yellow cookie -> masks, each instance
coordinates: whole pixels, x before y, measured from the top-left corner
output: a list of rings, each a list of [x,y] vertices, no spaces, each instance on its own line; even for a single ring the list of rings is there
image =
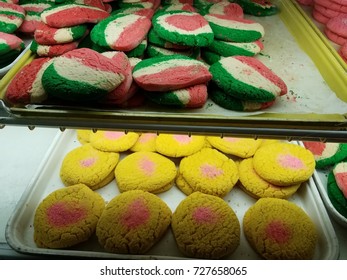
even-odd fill
[[[176,165],[169,159],[155,152],[136,152],[127,156],[121,160],[115,169],[115,178],[120,192],[123,192],[131,190],[141,190],[153,193],[160,193],[168,190],[173,186],[177,171]]]
[[[107,152],[121,152],[129,150],[136,142],[139,138],[139,134],[134,132],[128,132],[128,133],[116,131],[100,131],[90,134],[90,142],[93,147],[99,150]]]
[[[38,247],[47,248],[64,248],[72,246],[88,240],[94,234],[99,218],[105,207],[105,202],[101,195],[91,190],[86,186],[81,184],[71,186],[62,188],[51,193],[42,200],[35,211],[34,222],[34,240]]]
[[[205,145],[205,136],[193,136],[173,134],[159,134],[156,140],[156,151],[166,156],[173,157],[182,157],[186,156],[191,155],[202,149]]]
[[[183,254],[189,257],[211,259],[219,259],[233,253],[240,244],[240,223],[233,209],[221,198],[199,192],[194,192],[183,200],[177,207],[172,216],[172,221],[171,225],[174,236],[179,249]]]
[[[252,157],[261,144],[263,140],[257,139],[257,140],[249,138],[242,138],[226,137],[208,136],[207,139],[211,145],[213,147],[219,150],[224,153],[244,158]]]
[[[247,193],[253,197],[257,199],[263,197],[270,197],[281,198],[286,199],[293,195],[299,188],[302,185],[299,183],[295,185],[283,187],[284,186],[277,186],[270,183],[261,178],[254,170],[253,165],[253,158],[249,158],[241,161],[239,165],[239,180],[241,183],[241,188]]]
[[[239,179],[239,175],[237,166],[234,161],[215,149],[205,148],[190,156],[184,157],[181,161],[179,166],[178,175],[176,179],[176,184],[182,192],[188,195],[196,191],[217,196],[222,197],[229,193]]]
[[[66,186],[82,183],[86,185],[93,190],[98,189],[106,185],[114,179],[114,170],[119,160],[119,153],[104,152],[96,149],[91,146],[91,144],[85,144],[74,149],[67,153],[63,160],[60,170],[60,178]]]
[[[99,220],[96,229],[96,235],[101,246],[110,252],[124,254],[144,254],[153,247],[153,245],[159,241],[169,228],[171,221],[172,212],[165,202],[155,195],[150,193],[138,190],[133,190],[122,193],[111,200],[107,205]]]
[[[280,142],[263,146],[256,151],[253,160],[253,166],[258,175],[267,181],[275,185],[282,186],[289,186],[301,183],[309,179],[312,175],[315,169],[315,160],[313,154],[305,148],[295,144],[284,142]]]
[[[313,258],[318,239],[318,233],[315,225],[310,217],[297,205],[287,200],[276,198],[260,198],[257,202],[248,209],[245,214],[243,220],[243,227],[246,238],[253,249],[261,256],[266,259],[309,259]]]
[[[92,132],[91,130],[83,129],[78,129],[77,132],[77,138],[80,143],[83,144],[89,143],[90,139],[90,136]]]
[[[156,150],[155,145],[156,147],[156,142],[157,134],[153,133],[144,133],[140,135],[137,141],[130,149],[130,151],[134,152],[145,151],[155,152]]]

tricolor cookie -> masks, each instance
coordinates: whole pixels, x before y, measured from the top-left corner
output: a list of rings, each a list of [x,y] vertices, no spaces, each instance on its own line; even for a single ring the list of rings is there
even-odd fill
[[[209,50],[206,48],[202,48],[201,51],[201,59],[208,64],[211,65],[219,61],[223,56],[220,55],[214,52]]]
[[[158,34],[158,36],[170,42],[177,44],[182,44],[188,46],[196,46],[200,47],[207,46],[213,41],[214,35],[212,30],[209,24],[205,18],[199,14],[194,12],[184,11],[170,11],[168,12],[162,12],[156,13],[153,17],[152,22],[154,31]]]
[[[127,52],[125,52],[128,58],[134,57],[139,58],[143,58],[147,49],[148,43],[147,39],[145,37],[145,39],[141,41],[141,42],[138,46],[131,50]]]
[[[124,51],[130,51],[136,47],[145,39],[148,32],[151,26],[151,21],[147,17],[134,14],[117,14],[107,18],[103,20],[93,27],[91,31],[91,38],[93,42],[103,47],[107,47],[113,50]]]
[[[168,49],[175,49],[179,50],[184,49],[182,50],[191,48],[192,47],[183,45],[177,44],[175,44],[165,40],[158,36],[158,34],[153,30],[155,29],[151,28],[148,33],[148,42],[154,45]]]
[[[235,3],[231,3],[228,1],[221,1],[223,2],[219,2],[209,5],[206,7],[199,10],[199,13],[203,15],[210,14],[215,14],[229,16],[233,18],[235,17],[238,18],[243,18],[244,16],[243,10],[241,6],[239,4]]]
[[[122,13],[123,14],[135,14],[140,16],[144,16],[150,19],[152,18],[154,14],[154,10],[151,8],[145,8],[140,4],[134,4],[134,5],[124,8],[114,10],[113,12],[112,10],[111,16]]]
[[[225,57],[230,56],[240,55],[245,56],[254,56],[262,51],[264,47],[261,41],[258,40],[253,42],[246,42],[240,43],[234,42],[230,42],[219,40],[214,40],[211,45],[208,46],[208,49],[220,55]]]
[[[254,57],[240,56],[233,56],[231,57],[224,57],[214,64],[210,66],[209,70],[213,76],[213,81],[223,90],[229,94],[243,100],[259,102],[267,102],[272,101],[277,97],[287,93],[287,87],[284,81],[273,72],[265,65]]]
[[[180,108],[200,108],[206,103],[208,95],[207,91],[207,87],[205,84],[201,84],[187,88],[173,91],[169,92],[159,92],[161,93],[153,92],[145,92],[146,97],[150,99],[153,102],[162,105],[175,107]]]
[[[0,2],[0,32],[9,33],[14,33],[20,26],[23,22],[25,17],[26,12],[25,11],[20,5],[10,3]]]
[[[53,57],[59,56],[69,51],[71,51],[77,48],[79,43],[78,41],[63,44],[49,45],[43,45],[39,44],[34,40],[33,40],[30,46],[30,50],[35,53],[39,56],[44,57],[42,56]]]
[[[97,23],[103,19],[107,18],[109,15],[109,13],[99,8],[78,4],[65,4],[52,7],[45,10],[41,13],[41,18],[43,22],[52,27],[58,28],[67,27],[88,23]]]
[[[199,84],[204,84],[211,80],[212,76],[205,64],[194,59],[179,55],[174,55],[170,56],[163,56],[155,57],[143,60],[136,65],[133,71],[133,78],[140,87],[148,91],[168,91],[185,88]]]
[[[243,9],[244,13],[256,16],[268,16],[276,14],[279,12],[277,5],[273,4],[271,1],[267,0],[236,0],[236,1]]]
[[[333,206],[343,217],[347,218],[347,199],[342,191],[337,184],[337,182],[333,171],[330,171],[328,175],[327,186],[327,193],[330,200]]]
[[[106,11],[106,9],[103,1],[101,0],[59,0],[64,2],[64,4],[80,4],[93,7],[97,7],[98,8]]]
[[[232,18],[228,16],[215,14],[208,14],[204,16],[209,23],[214,33],[214,38],[227,41],[238,42],[251,42],[261,39],[265,34],[265,30],[261,24],[249,19],[236,18]]]
[[[189,49],[183,50],[171,49],[167,49],[157,46],[149,44],[146,50],[146,52],[148,57],[166,56],[177,55],[182,55],[197,59],[200,55],[200,48],[196,47],[197,48],[192,47]]]
[[[47,99],[47,95],[43,87],[42,82],[42,76],[45,69],[49,66],[51,62],[51,58],[36,58],[31,62],[23,67],[14,77],[7,88],[5,96],[8,101],[14,104],[19,104],[40,103]]]
[[[34,38],[38,44],[45,45],[52,45],[69,43],[77,40],[82,38],[88,32],[87,25],[78,25],[70,27],[61,28],[57,28],[51,27],[42,22],[38,24],[34,33]]]
[[[316,168],[320,169],[332,166],[347,158],[347,143],[335,143],[329,142],[325,143],[321,142],[311,142],[305,141],[303,143],[306,149],[310,150],[314,156],[316,163]]]
[[[47,92],[54,97],[61,99],[75,101],[77,100],[81,102],[95,100],[99,99],[103,97],[120,85],[124,78],[123,74],[118,72],[118,67],[115,67],[114,62],[110,59],[97,52],[90,49],[80,48],[66,53],[58,57],[54,58],[53,62],[44,72],[42,79],[42,84]]]
[[[196,12],[196,10],[193,6],[188,3],[178,3],[180,4],[176,4],[164,5],[160,10],[160,12],[167,11],[185,11]]]
[[[24,45],[25,47],[23,40],[17,36],[13,34],[3,33],[5,32],[0,32],[0,54],[2,57],[9,53],[11,51],[15,50],[19,52],[24,49]]]

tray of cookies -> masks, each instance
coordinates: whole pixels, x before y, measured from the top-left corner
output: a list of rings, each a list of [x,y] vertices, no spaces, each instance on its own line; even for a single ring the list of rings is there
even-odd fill
[[[295,142],[226,137],[177,134],[162,134],[109,131],[76,130],[69,129],[59,132],[28,187],[23,194],[6,226],[6,240],[13,249],[24,254],[113,259],[185,259],[189,258],[220,259],[338,259],[339,247],[337,238],[312,176],[314,169],[314,159],[309,151]],[[255,240],[268,240],[260,244]],[[264,166],[264,153],[267,162]],[[272,171],[275,167],[277,176]]]
[[[322,135],[338,136],[346,127],[346,77],[341,65],[332,65],[331,53],[302,15],[292,1],[274,1],[272,7],[263,7],[264,14],[249,7],[246,1],[240,0],[225,8],[220,2],[212,6],[208,0],[190,7],[169,5],[169,1],[162,1],[161,6],[142,7],[139,11],[122,6],[114,8],[108,17],[100,8],[75,5],[65,5],[49,8],[41,14],[43,28],[36,30],[59,30],[59,34],[71,33],[73,28],[87,26],[86,32],[74,37],[64,35],[64,41],[44,38],[52,45],[41,45],[37,43],[38,35],[31,50],[32,54],[23,67],[9,72],[0,82],[1,105],[4,117],[3,122],[38,125],[69,127],[73,126],[123,129],[136,130],[144,127],[156,131],[196,131],[228,133],[233,132],[258,134],[275,132],[278,136],[284,129],[287,134],[299,133],[308,136],[307,129],[317,131]],[[59,16],[60,12],[70,13],[76,9],[83,11],[78,19],[64,23],[64,18]],[[316,55],[313,59],[301,48],[305,44]],[[35,64],[38,59],[46,59],[47,63],[41,69]],[[138,36],[124,41],[123,31]],[[323,64],[324,74],[317,67],[317,62]],[[23,80],[27,73],[40,73]],[[73,49],[64,49],[71,43],[75,44]],[[119,30],[111,37],[109,30]],[[41,81],[37,87],[31,84],[35,81]],[[189,22],[190,28],[184,27],[183,22]],[[139,26],[146,26],[141,30],[134,30]],[[302,130],[292,130],[293,126]]]

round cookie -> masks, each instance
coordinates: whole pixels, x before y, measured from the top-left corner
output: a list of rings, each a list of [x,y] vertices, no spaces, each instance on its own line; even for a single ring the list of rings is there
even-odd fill
[[[327,17],[320,12],[318,11],[320,10],[314,9],[312,11],[312,15],[314,19],[320,23],[324,24],[324,25],[328,22],[330,18],[328,17]]]
[[[206,84],[200,84],[202,85],[197,85],[184,89],[177,90],[169,92],[160,93],[154,92],[145,92],[146,97],[155,103],[166,106],[170,106],[180,108],[199,108],[203,106],[206,102],[208,97],[207,88]]]
[[[237,182],[239,178],[239,174],[237,166],[234,161],[217,150],[209,148],[204,148],[194,154],[183,158],[180,163],[176,180],[176,185],[181,191],[187,195],[197,191],[208,194],[223,197],[230,192]]]
[[[114,179],[114,170],[119,160],[119,153],[104,152],[93,148],[91,144],[87,143],[68,152],[65,156],[61,164],[60,171],[60,177],[63,183],[67,186],[80,183],[84,184],[93,190],[96,190],[102,188]]]
[[[285,142],[282,142],[260,147],[255,153],[253,159],[253,166],[258,175],[267,181],[275,185],[282,186],[290,186],[307,181],[312,175],[315,169],[315,160],[313,154],[307,149],[301,146],[294,144]]]
[[[169,159],[157,153],[144,151],[142,152],[136,152],[128,155],[120,161],[115,169],[115,178],[120,192],[125,192],[131,190],[141,190],[153,193],[161,193],[167,191],[173,186],[177,171],[176,165]]]
[[[151,26],[151,21],[146,16],[142,16],[134,14],[124,14],[120,13],[109,17],[96,24],[91,31],[91,38],[94,43],[100,46],[119,51],[130,51],[139,45],[146,37],[149,30]]]
[[[205,144],[205,136],[197,135],[192,135],[168,134],[163,133],[158,135],[156,139],[156,151],[166,156],[175,158],[187,156],[191,155],[197,152],[203,148]]]
[[[337,44],[342,46],[343,44],[347,43],[347,38],[341,36],[327,28],[326,29],[325,27],[324,32],[328,39]]]
[[[0,53],[1,57],[3,57],[10,53],[12,51],[17,51],[19,52],[23,50],[25,46],[23,40],[17,36],[13,34],[3,33],[5,32],[0,32]]]
[[[279,11],[278,7],[269,0],[237,0],[237,2],[242,8],[245,14],[247,14],[257,16],[270,16],[278,13]]]
[[[258,199],[262,197],[270,197],[286,199],[290,197],[295,193],[296,193],[299,188],[302,185],[299,183],[295,185],[283,187],[274,185],[268,182],[263,179],[254,171],[253,164],[253,158],[248,158],[241,161],[239,165],[239,176],[240,186],[246,193],[255,198]]]
[[[86,186],[82,184],[76,184],[56,190],[45,197],[39,204],[35,211],[33,226],[34,228],[34,240],[37,246],[43,248],[50,248],[57,249],[70,247],[86,241],[95,233],[97,223],[105,207],[105,202],[101,195],[91,190]]]
[[[157,134],[153,133],[142,133],[139,137],[135,144],[130,148],[130,151],[135,152],[145,151],[150,152],[156,152],[156,142]]]
[[[238,18],[236,17],[232,18],[228,16],[224,15],[212,14],[208,14],[203,17],[209,22],[214,34],[214,38],[220,40],[236,42],[252,42],[258,40],[264,36],[265,34],[264,28],[261,24],[249,19]]]
[[[70,43],[51,45],[43,45],[39,44],[34,40],[33,40],[30,46],[30,50],[34,53],[41,57],[53,57],[60,56],[63,54],[73,50],[77,48],[79,43],[78,41],[70,42]]]
[[[183,254],[189,257],[207,259],[220,259],[233,253],[239,247],[241,234],[240,223],[233,209],[221,198],[199,192],[194,192],[181,201],[175,210],[172,216],[171,228],[176,242],[179,249]]]
[[[45,70],[52,62],[51,58],[36,58],[26,65],[18,72],[10,82],[6,90],[5,96],[8,101],[14,104],[20,104],[41,103],[47,99],[47,94],[41,83],[42,77]]]
[[[171,221],[172,212],[165,202],[155,195],[150,193],[138,190],[133,190],[122,193],[111,200],[107,205],[98,222],[96,229],[96,235],[101,246],[106,250],[113,253],[126,254],[145,254],[162,238],[169,228]]]
[[[183,50],[171,49],[167,49],[157,46],[149,44],[146,50],[146,52],[148,57],[164,56],[177,55],[182,55],[197,59],[199,57],[200,53],[200,48],[192,48]]]
[[[316,5],[317,4],[318,4],[327,8],[340,12],[347,13],[347,5],[342,5],[338,3],[335,2],[337,1],[329,0],[314,0]]]
[[[337,185],[342,192],[345,198],[347,198],[347,161],[342,161],[338,163],[333,167],[333,172],[336,182]]]
[[[119,73],[119,69],[115,65],[112,60],[93,50],[85,48],[80,48],[68,52],[58,57],[55,57],[53,61],[50,65],[44,72],[42,78],[42,84],[47,93],[52,96],[60,99],[83,102],[98,100],[105,96],[121,84],[124,79],[123,74]]]
[[[321,142],[313,142],[305,141],[303,143],[306,149],[310,150],[314,156],[316,163],[316,169],[320,169],[332,166],[347,158],[347,143],[335,143],[329,142],[325,143]]]
[[[261,144],[263,140],[259,139],[243,138],[227,137],[211,136],[207,136],[207,140],[211,145],[213,147],[224,153],[236,156],[242,158],[248,158],[253,156]]]
[[[90,142],[90,136],[92,132],[91,130],[87,129],[78,129],[76,130],[77,138],[77,139],[82,145]]]
[[[332,170],[328,175],[327,186],[327,193],[330,200],[335,209],[343,216],[347,219],[347,199],[337,184],[334,173]]]
[[[134,132],[128,132],[128,133],[117,131],[107,131],[99,130],[90,135],[90,144],[96,149],[106,152],[121,152],[129,150],[136,142],[139,138],[139,134]]]
[[[165,11],[154,14],[152,21],[154,31],[158,34],[158,36],[165,40],[176,44],[180,44],[193,47],[204,47],[209,45],[213,40],[214,34],[209,24],[205,18],[199,14],[195,12],[183,11]]]
[[[76,41],[84,36],[88,32],[87,25],[78,25],[70,27],[60,28],[54,28],[47,25],[42,22],[40,22],[37,26],[34,34],[34,38],[37,43],[43,45],[52,45],[63,44],[72,42]]]
[[[328,8],[318,4],[315,4],[314,6],[314,10],[318,11],[320,13],[326,17],[330,19],[330,18],[338,16],[343,13],[341,12],[339,12]]]
[[[234,42],[230,42],[219,40],[214,40],[208,47],[208,49],[220,55],[225,57],[230,56],[240,55],[245,56],[254,56],[262,51],[264,47],[261,41],[258,40],[253,42],[240,43]]]
[[[158,36],[158,34],[153,30],[155,29],[151,28],[148,33],[148,41],[153,45],[155,45],[166,49],[183,50],[190,49],[191,47],[178,44],[175,44],[167,41]]]
[[[253,57],[243,56],[234,56],[230,57],[223,57],[217,62],[211,65],[209,69],[213,77],[212,79],[217,86],[229,94],[243,100],[259,102],[267,102],[272,101],[277,97],[287,93],[287,87],[284,81],[259,60]]]
[[[239,4],[235,3],[231,3],[228,1],[223,1],[215,3],[214,3],[205,7],[199,10],[200,14],[204,15],[207,14],[214,14],[225,15],[230,17],[243,18],[244,16],[243,10],[241,6]]]
[[[261,198],[245,212],[242,223],[245,236],[252,248],[261,256],[266,259],[272,259],[276,260],[285,259],[301,259],[305,260],[313,258],[318,241],[318,231],[312,219],[298,206],[294,203],[283,199],[275,198]]]
[[[97,23],[106,18],[109,17],[109,13],[101,9],[96,7],[79,4],[60,4],[44,10],[41,14],[41,20],[46,24],[52,27],[58,28],[74,26],[87,23]]]
[[[133,70],[133,77],[136,83],[143,89],[149,91],[159,91],[163,92],[185,88],[199,84],[204,84],[211,80],[212,76],[207,67],[203,62],[181,55],[170,55],[168,56],[161,56],[145,59],[136,64]]]
[[[126,52],[125,52],[128,58],[134,57],[139,58],[143,58],[145,54],[146,48],[147,50],[148,42],[146,37],[139,45],[130,51]]]
[[[165,5],[159,10],[160,12],[167,11],[182,11],[197,12],[197,10],[191,4],[187,3],[175,3],[177,4],[173,4]]]
[[[326,24],[326,26],[325,31],[327,36],[333,41],[341,45],[340,41],[347,41],[347,14],[341,14],[341,15],[331,18]],[[338,40],[331,35],[332,34],[335,34],[337,38],[342,38]]]
[[[20,5],[10,3],[0,2],[0,32],[9,33],[14,33],[20,26],[23,22],[25,17],[26,12],[25,11]]]
[[[150,19],[152,18],[154,14],[154,10],[151,8],[144,8],[143,5],[139,4],[134,4],[128,7],[117,9],[113,11],[112,10],[111,16],[121,13],[126,14],[133,14],[141,16],[144,16]]]

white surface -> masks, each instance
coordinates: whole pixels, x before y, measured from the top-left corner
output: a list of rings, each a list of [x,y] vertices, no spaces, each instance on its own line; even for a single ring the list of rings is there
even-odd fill
[[[102,248],[97,244],[96,240],[92,240],[85,245],[77,247],[73,250],[49,250],[37,248],[33,242],[32,235],[33,237],[32,224],[34,210],[43,197],[53,190],[63,186],[58,175],[61,162],[67,152],[75,147],[80,145],[78,142],[74,131],[66,131],[62,134],[58,132],[61,137],[57,138],[57,145],[53,146],[53,150],[49,151],[47,158],[43,158],[43,153],[41,153],[41,167],[36,169],[31,169],[33,177],[31,182],[31,186],[27,188],[24,196],[18,205],[17,211],[13,211],[15,207],[11,207],[13,215],[9,222],[8,237],[12,245],[16,246],[21,252],[41,253],[45,255],[50,255],[58,253],[62,255],[70,255],[78,257],[88,256],[95,257],[105,257],[110,258],[127,256],[118,256],[104,252]],[[299,189],[301,190],[290,199],[305,209],[319,228],[320,239],[314,259],[336,258],[338,245],[335,234],[323,204],[314,183],[310,182],[311,183]],[[232,207],[235,211],[240,221],[242,221],[243,213],[254,200],[237,188],[235,187],[230,194],[225,199]],[[156,256],[166,256],[182,257],[174,244],[172,235],[169,232],[149,253]],[[258,257],[250,248],[244,237],[245,236],[241,236],[241,243],[239,247],[230,257],[236,259],[257,259]],[[160,195],[168,203],[170,208],[174,209],[184,196],[175,186],[170,190]],[[99,190],[106,200],[111,199],[118,191],[114,181],[107,186]],[[30,164],[30,158],[31,151],[26,151],[20,155],[20,159],[27,159],[27,164]],[[28,142],[29,147],[35,145],[32,140]],[[42,131],[37,130],[29,133],[38,134]],[[50,143],[53,139],[51,134],[47,139]],[[11,150],[16,143],[12,143],[8,149]],[[19,173],[16,167],[11,173]],[[7,185],[11,185],[11,180],[7,180]],[[18,130],[17,133],[22,135],[22,131]],[[20,141],[21,147],[23,147],[23,141]],[[133,256],[136,258],[141,256]]]

